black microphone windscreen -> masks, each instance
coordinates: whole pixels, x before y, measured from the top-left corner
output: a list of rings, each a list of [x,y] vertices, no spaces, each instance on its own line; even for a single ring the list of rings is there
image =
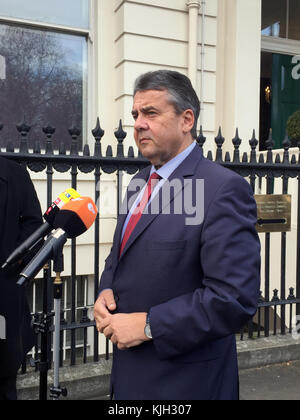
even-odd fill
[[[69,238],[74,238],[86,232],[89,228],[94,222],[98,214],[98,210],[95,204],[91,198],[87,197],[79,197],[81,198],[74,199],[64,205],[58,214],[54,222],[54,227],[63,229],[65,231]]]
[[[70,238],[74,238],[84,233],[87,229],[85,225],[81,219],[78,214],[73,211],[69,210],[63,210],[65,211],[60,211],[57,216],[54,223],[54,227],[55,229],[60,228],[65,231],[69,239]]]

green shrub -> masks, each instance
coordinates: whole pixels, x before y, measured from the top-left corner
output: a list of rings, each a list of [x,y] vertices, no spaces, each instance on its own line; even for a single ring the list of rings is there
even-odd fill
[[[300,140],[300,110],[299,110],[295,112],[288,118],[287,123],[287,131],[288,135],[291,140],[296,139]]]

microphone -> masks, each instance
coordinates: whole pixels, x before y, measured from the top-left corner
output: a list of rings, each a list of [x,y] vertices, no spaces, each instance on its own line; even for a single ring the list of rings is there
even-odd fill
[[[57,254],[58,252],[64,245],[67,240],[67,236],[65,232],[61,229],[57,229],[54,233],[49,236],[40,250],[35,256],[32,260],[23,271],[20,275],[20,277],[17,283],[20,286],[22,286],[29,281],[35,277],[41,269],[51,257],[53,255]]]
[[[43,216],[46,221],[49,225],[53,226],[53,225],[55,218],[62,207],[68,202],[72,199],[78,198],[81,196],[75,189],[71,188],[69,188],[59,195],[57,199],[55,200],[44,214]]]
[[[68,238],[74,238],[87,231],[94,222],[98,214],[98,210],[93,200],[87,197],[81,197],[72,200],[64,205],[55,218],[54,223],[55,232],[49,236],[41,249],[23,271],[17,283],[20,287],[35,277],[48,260],[56,256],[58,256]]]
[[[74,238],[82,234],[89,229],[94,222],[98,214],[98,210],[95,204],[91,198],[87,197],[79,197],[81,198],[72,199],[69,203],[65,204],[61,210],[57,215],[54,222],[54,229],[60,228],[64,230],[68,236],[68,238]]]
[[[63,205],[70,201],[71,199],[80,197],[80,195],[75,189],[69,188],[59,195],[55,201],[51,205],[48,209],[43,216],[46,222],[41,226],[28,238],[14,251],[10,255],[2,266],[1,268],[3,269],[14,264],[15,262],[20,261],[27,252],[31,252],[32,250],[43,242],[45,236],[47,236],[53,229],[53,225],[55,218],[59,212]]]

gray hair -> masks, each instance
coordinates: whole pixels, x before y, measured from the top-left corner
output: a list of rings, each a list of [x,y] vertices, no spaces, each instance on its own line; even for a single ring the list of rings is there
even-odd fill
[[[200,102],[189,78],[179,72],[166,70],[159,70],[157,71],[149,72],[141,75],[136,80],[134,86],[134,95],[140,91],[152,90],[165,91],[169,92],[169,98],[170,102],[174,107],[176,113],[180,114],[189,108],[194,112],[195,122],[191,132],[193,138],[197,138],[197,123],[200,112]]]

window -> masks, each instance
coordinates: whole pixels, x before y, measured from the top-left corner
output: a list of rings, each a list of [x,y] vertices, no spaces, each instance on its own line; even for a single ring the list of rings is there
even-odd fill
[[[61,142],[65,143],[66,149],[70,147],[71,139],[67,129],[75,126],[81,129],[82,137],[86,138],[87,104],[87,89],[89,17],[89,0],[53,0],[49,2],[45,0],[29,0],[25,2],[21,0],[0,0],[0,110],[0,119],[4,126],[0,136],[0,147],[5,146],[10,139],[17,146],[18,133],[15,126],[25,121],[31,128],[28,137],[30,148],[39,140],[42,146],[45,137],[41,129],[49,124],[56,129],[53,139],[54,147],[58,147]]]
[[[300,8],[300,4],[299,0],[262,0],[262,35],[267,36],[271,36],[296,40],[300,40],[300,29],[299,24]]]
[[[300,110],[300,30],[298,23],[300,20],[300,2],[292,0],[262,0],[262,42],[261,65],[260,124],[260,150],[266,150],[266,143],[271,129],[275,148],[282,148],[282,143],[287,133],[293,146],[297,146],[300,139],[296,135],[292,135],[289,126],[290,117],[296,112]]]
[[[28,1],[20,0],[0,0],[0,15],[5,17],[18,18],[33,21],[49,23],[59,25],[89,29],[89,4],[87,0],[26,0]]]

